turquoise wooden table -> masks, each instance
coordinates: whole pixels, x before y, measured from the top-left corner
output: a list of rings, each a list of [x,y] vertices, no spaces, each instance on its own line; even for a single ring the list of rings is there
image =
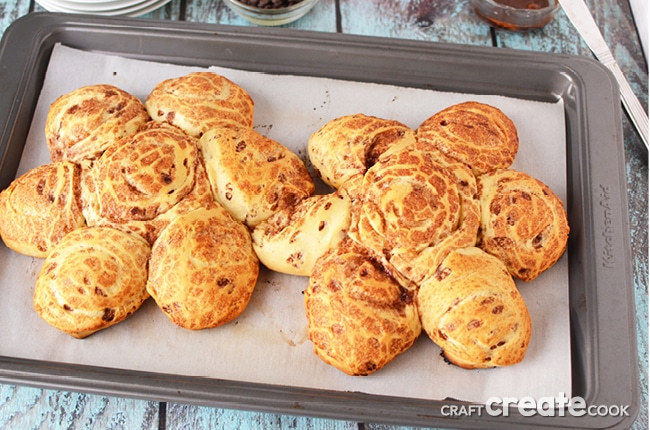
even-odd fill
[[[401,428],[377,423],[364,423],[224,409],[33,388],[0,384],[0,429],[191,429],[246,428],[282,429],[287,428],[314,429],[394,429]],[[502,48],[592,56],[588,48],[562,11],[543,30],[526,33],[516,33],[490,28],[473,13],[467,0],[321,0],[309,14],[286,27],[325,32],[330,32],[475,45],[494,46]],[[648,153],[627,117],[623,114],[623,124],[632,247],[639,355],[639,376],[641,384],[641,409],[633,429],[648,429]],[[648,104],[648,69],[628,2],[624,0],[587,0],[596,19],[625,75],[644,106]],[[246,26],[250,24],[230,11],[220,0],[173,0],[161,8],[143,16],[148,19],[227,24]],[[32,0],[1,0],[0,5],[0,33],[21,16],[44,9]]]

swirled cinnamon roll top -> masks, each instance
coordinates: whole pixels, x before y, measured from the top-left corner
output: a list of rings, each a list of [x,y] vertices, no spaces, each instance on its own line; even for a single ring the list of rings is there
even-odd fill
[[[423,122],[416,130],[416,136],[418,140],[434,146],[447,155],[470,166],[474,174],[478,175],[486,173],[496,169],[511,167],[519,148],[519,141],[516,127],[512,120],[496,107],[478,102],[470,101],[451,106],[435,114]]]
[[[175,218],[167,225],[153,245],[149,265],[147,289],[165,315],[178,326],[193,330],[212,328],[226,324],[241,314],[246,308],[255,287],[259,271],[259,263],[253,249],[249,232],[243,224],[233,219],[222,206],[214,204],[185,213]]]
[[[148,243],[138,236],[110,228],[102,227],[85,227],[73,231],[64,237],[47,257],[38,276],[34,292],[34,306],[39,315],[50,325],[77,338],[82,338],[123,321],[134,313],[149,296],[146,290],[147,266],[150,250]]]
[[[350,240],[344,240],[339,246],[331,249],[317,261],[305,292],[305,303],[308,322],[308,333],[316,354],[326,363],[350,375],[361,376],[372,374],[385,366],[400,354],[409,349],[421,333],[421,326],[412,290],[403,287],[367,250]]]
[[[211,128],[227,126],[251,128],[253,124],[254,110],[254,103],[248,92],[232,81],[218,74],[210,72],[195,72],[183,76],[163,81],[156,85],[148,96],[145,102],[146,109],[154,121],[170,123],[178,127],[191,136],[199,138]]]
[[[512,278],[501,261],[476,247],[456,249],[449,253],[435,273],[421,285],[417,295],[417,304],[423,327],[428,336],[442,349],[445,357],[452,363],[464,368],[484,368],[513,365],[523,360],[530,341],[532,323],[527,307]]]
[[[62,161],[36,167],[17,178],[4,190],[0,194],[0,236],[6,245],[13,250],[22,254],[42,258],[46,257],[55,245],[68,233],[86,225],[82,210],[80,184],[80,167],[73,163]]]
[[[99,84],[79,88],[61,96],[51,104],[45,124],[45,137],[52,162],[65,160],[76,162],[95,159],[103,153],[110,144],[135,132],[150,119],[143,103],[136,97],[112,85]]]
[[[197,165],[200,161],[196,140],[190,137],[175,127],[164,124],[149,123],[138,132],[119,141],[109,147],[105,152],[82,176],[82,198],[84,202],[84,214],[89,225],[102,225],[102,219],[117,223],[124,223],[130,220],[149,221],[169,210],[186,196],[195,186]]]
[[[435,149],[418,143],[387,152],[364,176],[358,194],[362,197],[357,209],[353,208],[350,236],[359,243],[372,249],[392,264],[410,281],[418,283],[430,276],[447,253],[454,248],[470,246],[474,244],[478,227],[479,212],[475,179],[468,167],[446,156]]]
[[[503,169],[479,177],[478,182],[481,207],[481,222],[477,245],[489,253],[499,258],[506,266],[512,275],[525,281],[530,281],[555,264],[564,253],[566,249],[570,230],[566,213],[561,200],[546,184],[526,173],[510,169]]]
[[[336,189],[352,177],[358,174],[363,174],[376,162],[380,155],[393,146],[407,142],[412,144],[415,140],[415,132],[405,125],[395,120],[384,119],[362,114],[355,114],[339,117],[328,122],[310,136],[308,143],[308,151],[310,160],[318,176],[327,184]]]

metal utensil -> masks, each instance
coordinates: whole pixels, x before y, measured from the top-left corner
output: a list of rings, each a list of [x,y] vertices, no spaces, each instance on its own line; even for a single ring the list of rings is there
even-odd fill
[[[558,0],[566,14],[583,38],[597,59],[612,72],[619,85],[622,102],[647,149],[648,145],[649,122],[648,115],[635,95],[608,47],[595,21],[584,0]]]

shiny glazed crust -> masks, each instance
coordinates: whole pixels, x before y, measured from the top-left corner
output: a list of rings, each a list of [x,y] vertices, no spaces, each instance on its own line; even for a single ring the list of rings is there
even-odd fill
[[[164,229],[152,247],[147,285],[147,289],[165,315],[178,326],[193,330],[212,328],[226,324],[241,314],[246,308],[255,287],[259,271],[258,259],[253,251],[249,232],[244,225],[232,219],[225,209],[215,203],[208,207],[199,209],[178,216]]]
[[[92,225],[110,227],[141,236],[151,245],[155,242],[161,231],[175,218],[180,215],[191,211],[197,209],[208,206],[214,202],[212,191],[202,162],[198,162],[196,166],[195,176],[196,178],[194,186],[190,192],[180,199],[177,203],[167,210],[151,219],[144,220],[132,219],[113,221],[107,218],[96,217],[92,221]]]
[[[37,279],[34,294],[34,306],[39,315],[52,326],[77,338],[81,338],[121,322],[134,313],[149,296],[146,290],[147,270],[147,262],[150,251],[149,245],[140,237],[109,228],[99,227],[85,227],[69,233],[52,251],[45,261]]]
[[[45,128],[45,135],[52,162],[66,160],[76,162],[95,159],[111,144],[125,136],[135,133],[139,128],[149,120],[149,116],[142,102],[134,96],[116,87],[109,85],[100,84],[82,87],[60,97],[52,103],[48,112]]]
[[[512,275],[525,281],[530,281],[555,264],[565,251],[570,231],[566,212],[560,199],[547,185],[525,173],[509,169],[504,169],[478,177],[479,194],[481,205],[481,224],[477,245],[489,253],[499,258],[506,266]]]
[[[341,245],[330,250],[317,261],[305,292],[305,303],[308,322],[308,333],[316,354],[326,363],[350,375],[357,376],[369,375],[379,370],[412,345],[421,333],[421,326],[412,291],[402,287],[366,250],[350,240],[344,240]]]
[[[82,197],[84,204],[83,212],[89,225],[100,225],[103,219],[117,223],[124,223],[130,220],[151,220],[173,207],[194,188],[199,155],[196,140],[188,136],[178,129],[169,125],[150,123],[136,134],[127,137],[109,147],[103,155],[82,176]]]
[[[352,211],[353,217],[349,235],[359,243],[372,249],[396,267],[403,275],[416,284],[421,282],[433,273],[447,253],[454,248],[471,246],[475,243],[479,219],[479,208],[476,192],[475,178],[467,166],[448,157],[430,146],[419,143],[387,152],[364,176],[359,194],[362,199]]]
[[[308,149],[309,157],[317,175],[327,184],[336,189],[353,176],[364,173],[376,162],[380,155],[393,146],[407,142],[412,144],[415,140],[415,134],[413,130],[398,121],[379,118],[362,114],[355,114],[341,117],[331,120],[310,136],[308,143]]]
[[[80,198],[80,168],[74,163],[64,161],[36,167],[16,179],[4,190],[0,193],[0,235],[5,244],[11,249],[19,253],[34,257],[45,258],[54,246],[69,232],[85,225]]]
[[[305,198],[313,194],[315,186],[306,166],[298,156],[279,143],[251,129],[242,128],[238,129],[223,127],[210,130],[200,139],[199,143],[215,199],[225,207],[234,218],[252,227],[269,218],[272,214],[285,208],[290,208]]]
[[[435,114],[423,122],[416,131],[417,140],[430,144],[449,156],[470,166],[475,175],[480,175],[499,168],[506,168],[513,164],[519,145],[517,130],[512,120],[496,107],[481,103],[470,101],[451,106]]]
[[[531,332],[531,320],[525,303],[518,291],[513,280],[502,263],[496,258],[475,247],[453,250],[439,267],[435,274],[421,285],[417,297],[417,304],[423,327],[428,336],[442,349],[445,356],[450,362],[467,369],[514,365],[523,360],[530,340]]]
[[[220,75],[209,72],[195,72],[176,78],[165,80],[156,85],[145,101],[146,108],[153,120],[173,124],[195,138],[199,138],[211,128],[223,126],[245,127],[249,128],[253,126],[254,102],[247,92],[235,83]]]

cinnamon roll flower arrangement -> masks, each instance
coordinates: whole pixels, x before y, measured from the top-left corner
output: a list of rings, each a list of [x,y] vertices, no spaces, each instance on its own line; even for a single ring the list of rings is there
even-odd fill
[[[530,281],[549,268],[564,254],[570,230],[561,200],[541,181],[511,168],[519,147],[516,125],[498,108],[477,102],[459,103],[434,114],[414,130],[398,121],[358,113],[332,119],[312,134],[307,143],[309,160],[317,177],[333,189],[330,194],[315,194],[315,183],[305,163],[285,146],[253,130],[254,102],[245,90],[233,82],[212,72],[197,72],[156,84],[144,103],[120,89],[106,85],[87,86],[60,97],[51,106],[46,125],[46,137],[52,163],[28,171],[0,193],[0,237],[15,252],[46,259],[35,285],[34,307],[45,322],[80,339],[129,318],[149,296],[173,323],[192,331],[225,325],[244,312],[255,288],[260,263],[277,272],[309,278],[304,297],[308,334],[317,357],[348,375],[368,375],[379,370],[413,345],[423,332],[440,347],[447,361],[467,369],[513,365],[524,359],[532,329],[529,313],[513,279]]]

